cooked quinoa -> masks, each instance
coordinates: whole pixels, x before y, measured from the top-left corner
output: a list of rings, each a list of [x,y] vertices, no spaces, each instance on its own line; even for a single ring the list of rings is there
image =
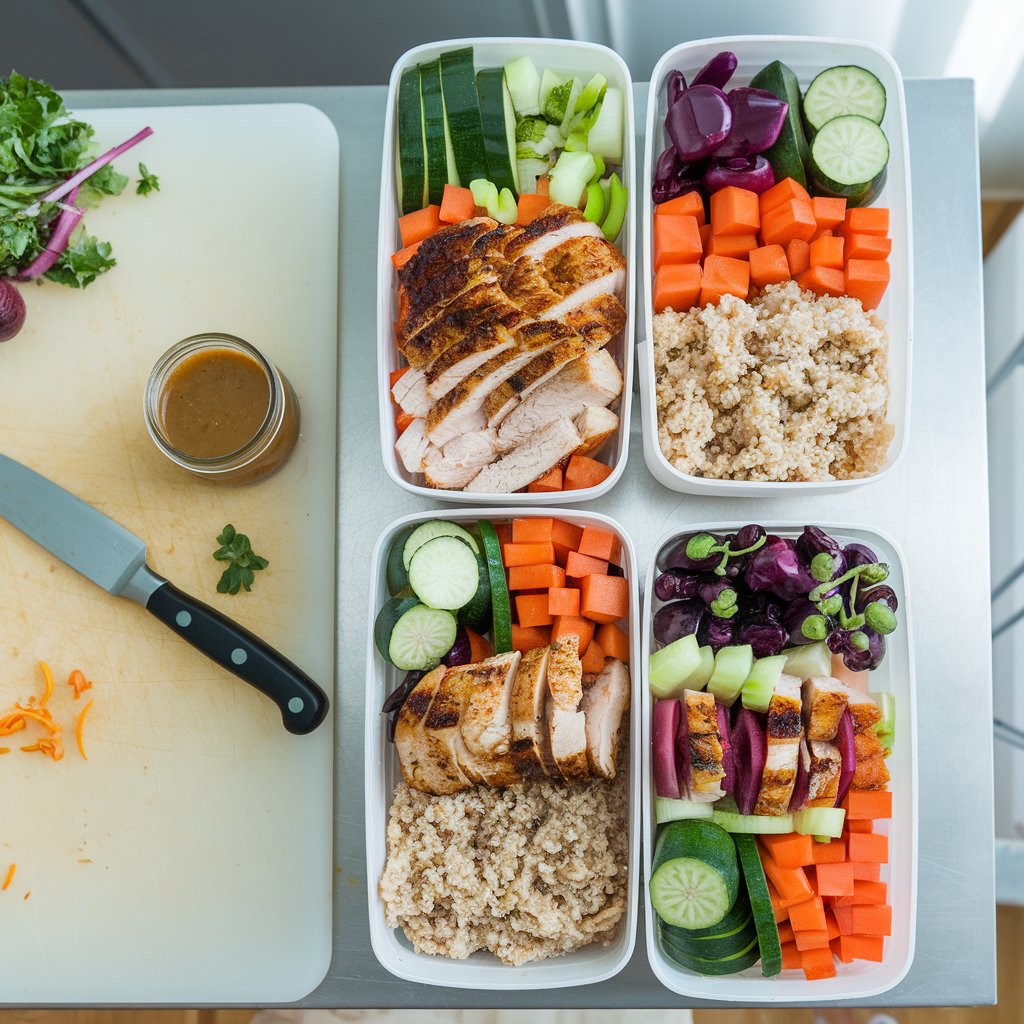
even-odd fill
[[[615,780],[570,784],[543,781],[523,782],[500,790],[482,786],[450,796],[435,796],[412,790],[404,782],[395,787],[387,831],[387,860],[378,887],[388,927],[402,927],[418,952],[463,959],[478,950],[487,950],[511,966],[558,956],[595,942],[609,945],[627,907],[628,835],[628,773],[620,772]]]
[[[716,305],[678,313],[669,310],[654,316],[654,351],[659,443],[668,462],[684,473],[708,478],[762,481],[814,481],[863,477],[882,469],[895,428],[885,419],[888,396],[887,335],[884,322],[850,297],[815,296],[792,281],[768,287],[749,302],[728,294]]]

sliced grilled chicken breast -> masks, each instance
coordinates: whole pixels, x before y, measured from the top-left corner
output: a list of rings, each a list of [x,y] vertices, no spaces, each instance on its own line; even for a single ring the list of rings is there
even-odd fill
[[[427,447],[422,458],[421,465],[428,486],[444,489],[462,489],[486,466],[491,464],[502,452],[495,429],[485,429],[464,434],[447,443],[443,449],[432,446]]]
[[[626,320],[626,310],[619,298],[615,294],[602,293],[566,313],[560,322],[580,334],[592,349],[601,348],[610,343],[623,330]]]
[[[483,410],[488,427],[497,428],[508,414],[520,404],[520,397],[507,381],[499,385],[487,398],[484,403]]]
[[[585,236],[602,237],[599,226],[586,220],[579,208],[552,203],[537,217],[522,229],[521,233],[505,245],[504,253],[508,259],[514,260],[524,257],[539,260],[551,249],[572,238]]]
[[[433,404],[427,393],[426,372],[409,367],[392,388],[392,395],[395,401],[404,412],[415,418],[424,418]]]
[[[807,739],[829,741],[834,739],[841,719],[848,703],[847,689],[838,680],[828,677],[811,677],[802,684],[803,710]]]
[[[406,470],[411,473],[419,473],[423,471],[424,460],[430,446],[425,434],[425,419],[417,418],[409,425],[398,439],[395,446],[396,451]]]
[[[629,705],[630,695],[630,681],[628,669],[620,660],[608,658],[603,669],[585,688],[580,707],[585,716],[587,757],[590,770],[594,776],[610,779],[615,777],[620,734],[624,716]]]
[[[410,787],[425,792],[435,792],[434,786],[442,787],[441,791],[455,792],[450,787],[454,780],[460,783],[459,788],[468,781],[457,767],[443,758],[440,765],[431,750],[432,739],[424,736],[424,723],[439,684],[446,671],[445,666],[441,665],[423,677],[409,694],[401,708],[397,719],[394,740],[403,777]]]
[[[855,789],[883,789],[891,779],[884,757],[884,749],[876,734],[870,730],[854,734],[854,746],[856,763],[851,785]]]
[[[583,236],[569,239],[555,246],[545,253],[542,259],[545,277],[550,287],[563,297],[575,294],[582,288],[598,280],[606,280],[610,275],[622,274],[624,284],[625,259],[617,248],[602,237]],[[621,293],[621,288],[602,288],[602,292],[617,294]]]
[[[578,781],[589,778],[589,771],[585,714],[581,711],[567,711],[557,706],[550,698],[546,706],[552,759],[561,777],[567,781]]]
[[[518,650],[489,658],[475,666],[474,682],[469,694],[462,726],[463,739],[470,753],[483,757],[508,754],[511,747],[512,732],[510,706],[514,682],[521,658]]]
[[[485,258],[469,257],[458,261],[433,268],[431,273],[422,275],[416,288],[400,287],[398,292],[395,337],[401,345],[441,314],[448,304],[472,287],[483,284],[500,282],[498,272]]]
[[[869,696],[840,683],[843,687],[847,694],[849,708],[853,722],[854,733],[861,733],[874,728],[881,720],[882,715],[879,707]]]
[[[838,789],[841,770],[841,757],[837,746],[831,742],[812,739],[808,741],[810,758],[808,795],[804,806],[813,807],[823,806],[830,807],[834,805]]]
[[[801,683],[799,679],[783,674],[772,695],[767,712],[767,756],[754,813],[777,816],[787,813],[795,782],[801,737],[803,730],[801,716]]]
[[[575,426],[583,441],[573,454],[588,456],[597,453],[607,440],[612,436],[619,426],[619,416],[607,408],[596,406],[586,406],[575,422]]]
[[[582,686],[582,666],[579,653],[579,637],[574,634],[569,634],[551,643],[547,674],[548,689],[555,706],[565,711],[575,712],[578,708],[583,695]]]
[[[471,373],[496,355],[513,348],[517,338],[507,329],[509,325],[486,322],[470,331],[462,340],[452,345],[439,356],[425,371],[427,397],[431,403],[436,402]]]
[[[721,781],[725,776],[721,738],[718,730],[715,697],[710,693],[686,689],[683,696],[683,713],[686,717],[688,749],[684,753],[686,764],[685,776],[690,799],[699,802],[708,802],[722,798]]]
[[[488,217],[478,217],[469,219],[443,228],[424,239],[414,255],[398,272],[399,285],[413,292],[420,293],[429,289],[431,282],[445,266],[457,263],[470,255],[477,240],[500,226],[498,222]]]
[[[550,652],[549,647],[540,647],[524,653],[515,676],[510,703],[510,713],[512,721],[512,738],[511,755],[515,768],[523,778],[543,777],[547,773],[546,766],[550,761],[550,749],[545,717],[546,703],[548,691],[547,674]]]
[[[564,418],[555,420],[538,430],[531,440],[523,442],[480,472],[466,487],[467,491],[482,493],[510,493],[528,485],[565,459],[584,442],[572,422]]]

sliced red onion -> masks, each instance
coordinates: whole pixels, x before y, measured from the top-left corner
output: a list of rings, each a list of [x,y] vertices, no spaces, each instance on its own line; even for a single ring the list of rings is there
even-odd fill
[[[26,317],[26,309],[24,301],[19,291],[10,280],[0,277],[0,342],[8,341],[20,332]]]
[[[71,234],[84,214],[84,210],[73,205],[79,189],[75,187],[71,191],[68,204],[60,204],[61,212],[55,221],[44,249],[32,262],[15,276],[16,280],[23,281],[30,280],[40,276],[50,269],[67,247]]]
[[[681,709],[679,701],[674,699],[660,699],[655,701],[652,717],[652,764],[656,796],[679,799],[681,795],[676,765],[675,744]]]
[[[730,80],[738,65],[738,59],[736,54],[730,51],[722,51],[712,58],[700,69],[691,81],[691,88],[700,85],[708,85],[723,89]]]
[[[667,132],[680,158],[684,163],[698,160],[713,153],[729,134],[732,122],[732,114],[727,97],[722,90],[710,85],[692,86],[669,106],[665,123]]]
[[[766,191],[775,184],[773,169],[767,159],[762,156],[757,156],[751,159],[733,158],[722,161],[714,161],[704,176],[703,185],[709,195],[725,187],[734,186],[758,193]]]
[[[74,190],[98,170],[135,146],[153,133],[153,129],[147,126],[131,138],[109,150],[77,172],[45,196],[40,202],[55,202]]]
[[[789,105],[767,90],[745,87],[737,87],[729,91],[728,100],[732,115],[732,125],[729,135],[716,151],[716,156],[720,158],[737,157],[752,157],[769,149],[777,140],[785,120]]]
[[[838,789],[835,801],[835,806],[839,806],[845,796],[854,775],[856,764],[854,733],[851,714],[848,707],[844,712],[839,724],[835,742],[840,754],[841,766]]]
[[[788,809],[790,813],[797,811],[806,803],[809,794],[810,774],[810,751],[805,737],[801,736],[799,747],[796,778]]]
[[[652,185],[652,198],[655,204],[660,204],[684,194],[701,188],[706,161],[685,165],[679,158],[673,146],[668,146],[660,156],[655,167],[655,179]]]

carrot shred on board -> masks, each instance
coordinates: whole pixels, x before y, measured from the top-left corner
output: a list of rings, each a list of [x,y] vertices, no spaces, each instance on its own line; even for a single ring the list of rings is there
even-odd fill
[[[86,679],[85,675],[80,670],[76,668],[70,674],[67,681],[68,685],[71,686],[74,692],[74,699],[78,699],[85,690],[92,688],[92,682]]]
[[[0,755],[2,755],[10,753],[11,748],[7,747],[0,747]]]
[[[54,681],[52,672],[47,662],[40,660],[39,664],[44,677],[45,687],[45,691],[43,696],[39,702],[40,706],[45,706],[54,692]]]
[[[63,730],[60,724],[55,721],[47,708],[15,703],[16,712],[23,718],[35,721],[50,733],[50,737],[41,739],[35,744],[24,746],[20,749],[27,752],[38,751],[51,757],[55,762],[61,760],[64,754],[63,741]]]
[[[76,724],[76,737],[77,745],[83,760],[88,760],[83,743],[83,724],[86,716],[95,701],[90,700],[82,709],[78,717]]]
[[[0,887],[0,891],[6,890],[12,882],[16,868],[16,863],[11,863],[8,869],[4,881]]]

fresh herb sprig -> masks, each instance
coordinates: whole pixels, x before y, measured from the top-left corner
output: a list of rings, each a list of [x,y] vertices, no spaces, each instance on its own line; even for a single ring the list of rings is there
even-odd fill
[[[223,573],[217,585],[218,593],[238,594],[240,589],[250,592],[255,578],[255,572],[266,568],[269,564],[268,560],[254,553],[248,536],[237,532],[230,522],[217,537],[217,542],[221,545],[213,554],[213,558],[219,561],[230,563]]]
[[[143,196],[149,195],[152,191],[160,191],[159,178],[150,172],[145,164],[140,162],[138,166],[140,177],[136,189],[136,193]]]

